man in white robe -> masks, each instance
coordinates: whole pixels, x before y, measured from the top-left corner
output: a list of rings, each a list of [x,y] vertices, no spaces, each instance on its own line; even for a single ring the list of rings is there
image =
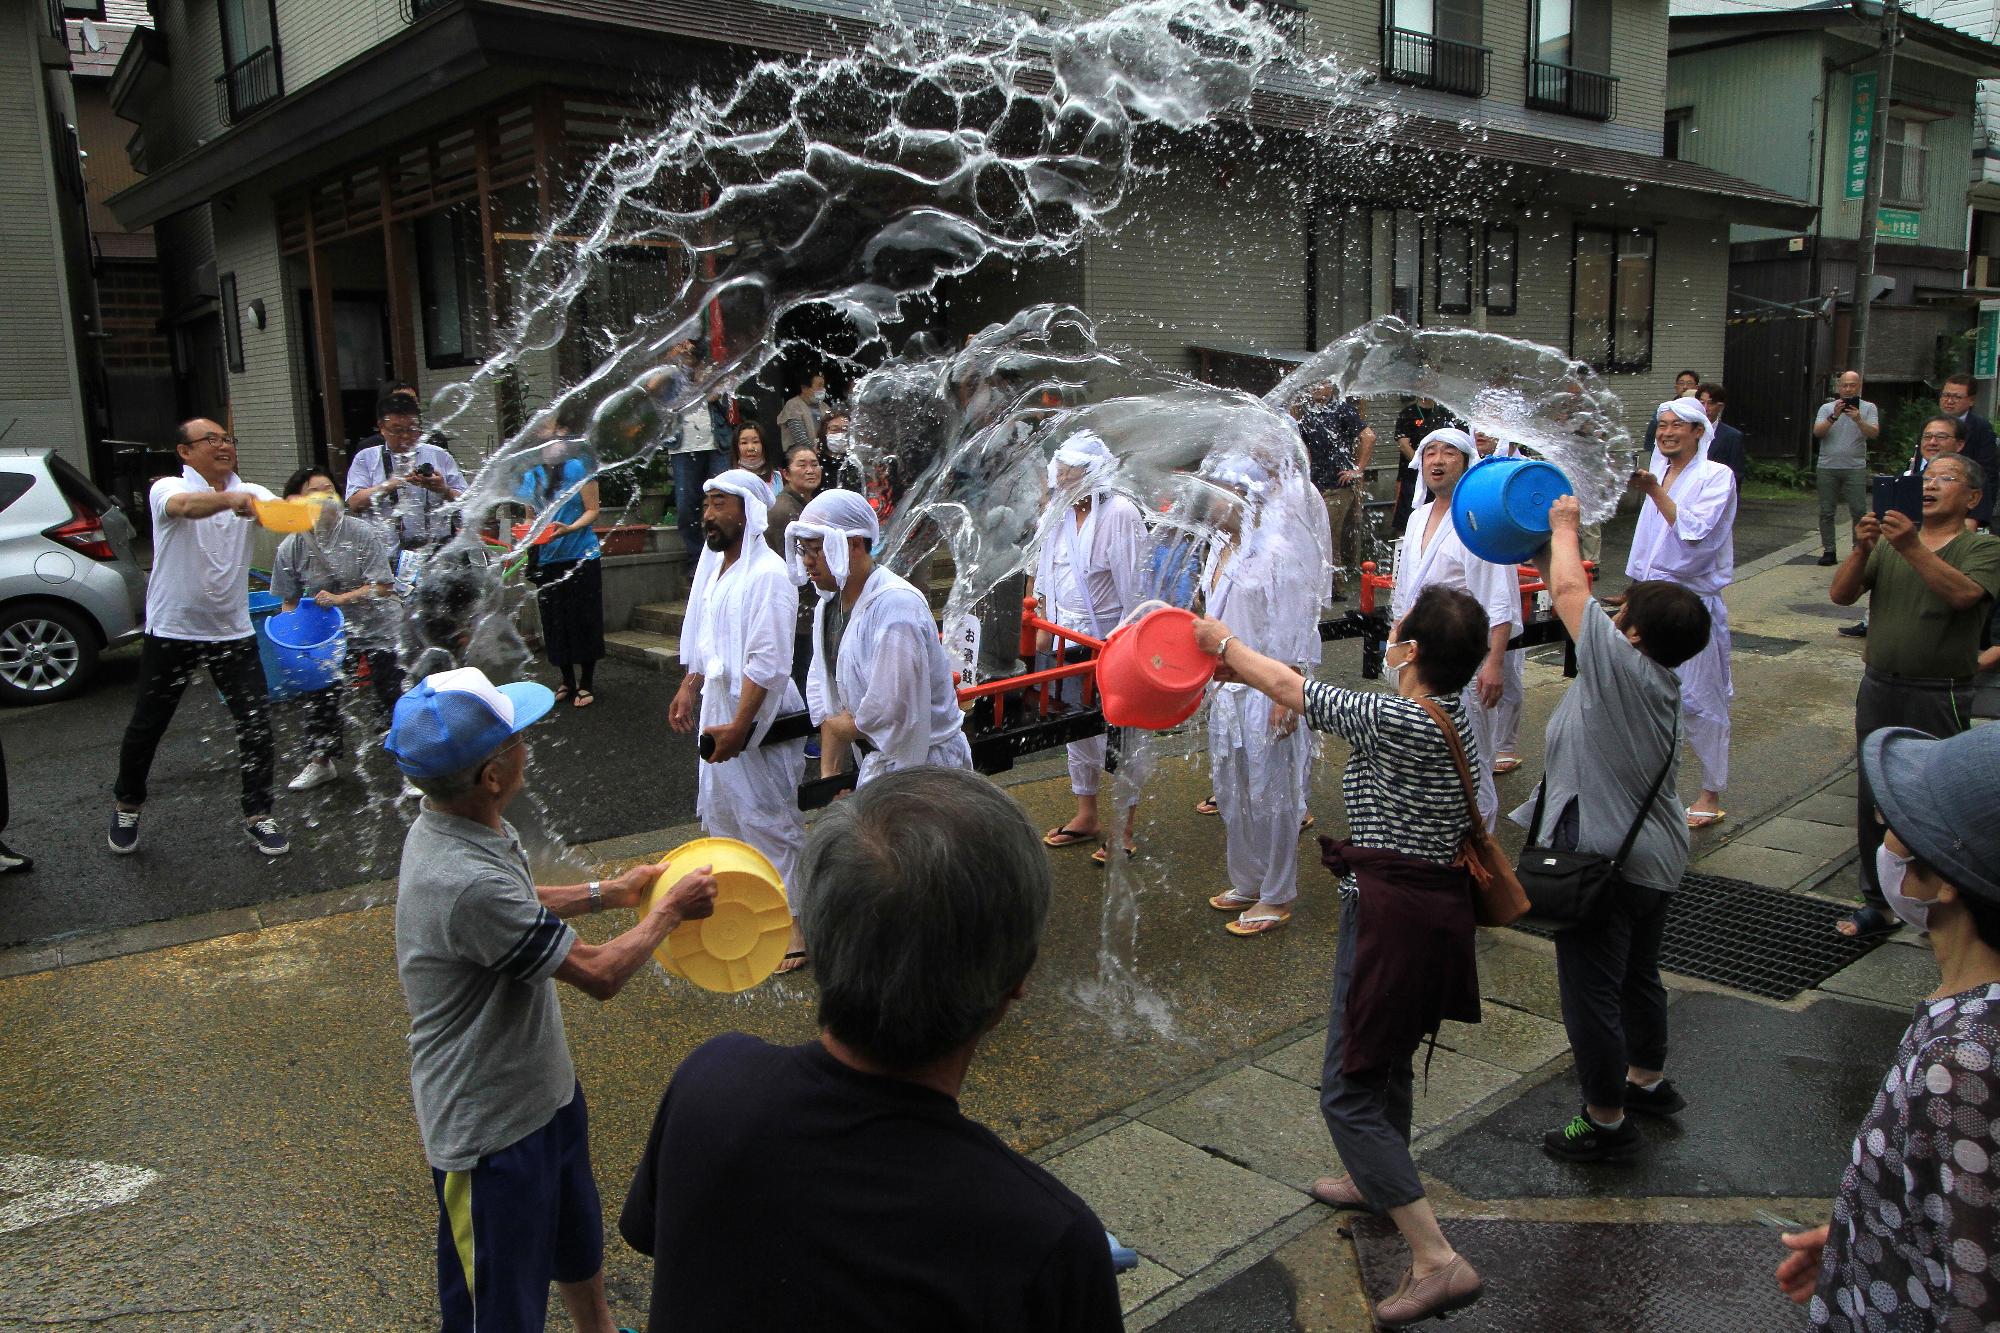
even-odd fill
[[[1727,784],[1731,702],[1730,637],[1723,591],[1734,579],[1733,527],[1738,503],[1732,469],[1707,457],[1714,429],[1698,399],[1679,398],[1660,405],[1656,415],[1655,445],[1648,470],[1634,474],[1629,487],[1644,497],[1625,572],[1632,581],[1658,579],[1676,583],[1696,593],[1711,616],[1712,627],[1707,649],[1679,667],[1686,734],[1702,769],[1702,790],[1686,817],[1690,828],[1703,828],[1724,818],[1721,795]]]
[[[669,722],[675,731],[686,735],[696,728],[715,739],[712,754],[698,766],[697,814],[707,834],[747,842],[773,862],[789,891],[806,830],[796,797],[804,766],[804,740],[761,744],[778,713],[799,713],[805,704],[790,676],[799,597],[784,562],[763,539],[771,493],[762,478],[735,468],[705,482],[702,522],[704,549],[696,568],[681,638],[681,661],[687,673],[670,706]],[[794,903],[793,942],[781,970],[792,970],[803,963]]]
[[[1477,455],[1474,439],[1464,431],[1447,427],[1427,434],[1420,446],[1421,475],[1431,497],[1413,510],[1397,552],[1391,609],[1392,641],[1398,637],[1401,623],[1424,588],[1438,584],[1468,593],[1486,610],[1489,627],[1489,653],[1462,695],[1479,754],[1468,757],[1477,777],[1477,808],[1490,829],[1497,826],[1498,800],[1488,756],[1493,754],[1494,713],[1503,697],[1508,642],[1520,624],[1519,582],[1515,567],[1488,562],[1473,555],[1460,538],[1449,514],[1453,491]]]
[[[1504,662],[1501,700],[1492,713],[1492,749],[1489,756],[1492,774],[1498,775],[1510,772],[1519,767],[1518,740],[1525,690],[1525,649],[1509,649]],[[1511,441],[1505,441],[1484,432],[1475,431],[1474,436],[1480,458],[1516,458],[1525,456],[1519,445]]]
[[[1277,929],[1288,922],[1296,892],[1298,843],[1313,750],[1311,734],[1297,716],[1241,683],[1212,686],[1209,702],[1209,750],[1214,798],[1225,827],[1229,890],[1209,898],[1212,908],[1240,913],[1225,929],[1248,937]],[[1203,469],[1204,479],[1242,498],[1221,502],[1217,540],[1211,547],[1200,582],[1206,616],[1226,621],[1248,641],[1269,645],[1268,654],[1310,673],[1322,655],[1317,619],[1327,582],[1320,529],[1303,522],[1284,489],[1259,463],[1225,456]]]
[[[864,496],[839,489],[824,491],[808,503],[786,533],[791,580],[816,587],[819,599],[813,621],[814,658],[807,680],[807,707],[821,731],[823,777],[844,773],[850,753],[858,759],[857,786],[899,769],[929,764],[971,769],[972,757],[951,675],[951,665],[926,599],[911,583],[873,561],[872,546],[879,538],[879,521]],[[825,633],[827,602],[838,595],[848,620],[835,652]]]
[[[1099,436],[1087,430],[1072,436],[1057,450],[1048,467],[1053,502],[1042,523],[1035,589],[1043,618],[1102,641],[1141,600],[1146,530],[1138,505],[1109,486],[1117,460]],[[1103,841],[1098,797],[1106,769],[1107,736],[1100,734],[1067,746],[1070,781],[1077,803],[1074,816],[1044,834],[1044,845],[1054,848]],[[1124,782],[1124,847],[1131,855],[1138,783]],[[1043,632],[1040,647],[1045,652],[1057,651],[1053,636]],[[1098,861],[1108,860],[1108,851],[1099,850]]]

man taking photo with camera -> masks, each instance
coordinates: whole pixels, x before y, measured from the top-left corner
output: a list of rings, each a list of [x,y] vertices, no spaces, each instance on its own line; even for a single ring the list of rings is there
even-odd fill
[[[391,392],[378,404],[378,428],[383,443],[357,452],[350,466],[344,493],[353,513],[374,516],[386,526],[398,550],[416,550],[440,544],[451,537],[455,520],[448,506],[465,491],[467,482],[448,450],[423,439],[420,404],[414,394]]]
[[[1860,372],[1850,369],[1837,377],[1836,396],[1819,408],[1812,433],[1818,443],[1817,484],[1822,552],[1819,564],[1828,568],[1838,563],[1834,521],[1837,504],[1845,502],[1850,526],[1870,511],[1868,492],[1868,446],[1881,433],[1877,405],[1861,398],[1863,383]]]

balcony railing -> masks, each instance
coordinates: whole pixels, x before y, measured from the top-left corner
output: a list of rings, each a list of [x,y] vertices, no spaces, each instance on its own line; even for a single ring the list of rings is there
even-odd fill
[[[229,67],[215,79],[218,115],[227,123],[234,124],[258,109],[278,99],[282,94],[279,66],[274,49],[268,45]]]
[[[1529,59],[1528,64],[1528,89],[1526,102],[1529,107],[1599,121],[1607,121],[1615,117],[1617,109],[1617,77],[1569,66]]]
[[[1476,44],[1435,36],[1429,33],[1392,27],[1384,30],[1384,77],[1396,82],[1476,97],[1487,94],[1491,49]]]

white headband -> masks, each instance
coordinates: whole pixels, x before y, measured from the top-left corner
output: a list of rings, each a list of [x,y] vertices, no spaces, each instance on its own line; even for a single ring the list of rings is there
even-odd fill
[[[745,516],[744,542],[760,539],[768,525],[768,510],[774,498],[768,485],[763,479],[744,469],[730,469],[706,481],[703,487],[704,493],[719,492],[734,495],[743,501]]]
[[[1699,451],[1705,458],[1708,447],[1713,435],[1713,424],[1709,419],[1706,409],[1695,397],[1678,397],[1659,405],[1655,413],[1655,422],[1662,415],[1672,415],[1687,423],[1699,427],[1702,432],[1698,444]]]
[[[844,588],[849,571],[848,544],[850,537],[863,537],[872,547],[880,536],[879,518],[864,496],[852,491],[832,489],[821,492],[808,503],[786,531],[787,559],[794,584],[805,585],[809,580],[799,549],[800,539],[818,538],[823,542],[822,555],[837,588]]]
[[[1476,442],[1466,431],[1450,427],[1444,427],[1433,431],[1424,436],[1415,454],[1419,460],[1429,445],[1434,442],[1450,445],[1463,453],[1469,463],[1476,462],[1478,458]]]
[[[1082,468],[1087,470],[1087,483],[1092,491],[1106,482],[1118,463],[1116,457],[1100,436],[1093,431],[1082,430],[1066,439],[1049,461],[1047,474],[1050,490],[1058,486],[1058,468]]]

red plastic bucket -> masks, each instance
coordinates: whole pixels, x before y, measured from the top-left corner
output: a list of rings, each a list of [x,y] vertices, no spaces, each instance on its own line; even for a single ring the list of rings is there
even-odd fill
[[[543,526],[531,544],[536,546],[545,545],[554,539],[557,535],[552,524]],[[519,543],[529,535],[532,524],[517,524],[512,526],[512,535],[515,543]]]
[[[1182,608],[1162,607],[1115,631],[1106,642],[1097,664],[1097,686],[1108,725],[1160,731],[1180,724],[1195,712],[1215,671],[1216,659],[1200,650],[1194,635],[1195,616]]]

